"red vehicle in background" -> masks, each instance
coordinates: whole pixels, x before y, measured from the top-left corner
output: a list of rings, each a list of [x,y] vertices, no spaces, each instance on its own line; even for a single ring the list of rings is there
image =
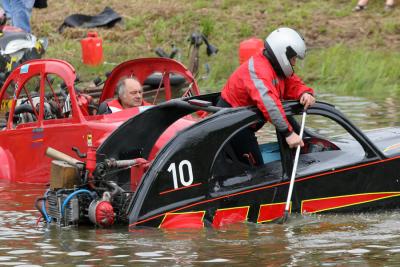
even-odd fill
[[[103,101],[116,97],[116,86],[119,80],[125,77],[134,76],[142,83],[150,76],[158,75],[160,83],[157,89],[144,88],[144,96],[147,101],[154,104],[177,97],[199,94],[198,86],[191,73],[180,63],[174,60],[163,58],[144,58],[127,61],[121,64],[114,69],[106,80],[100,97],[96,104],[89,105],[91,100],[75,90],[74,85],[76,74],[74,68],[66,61],[51,59],[29,61],[18,67],[11,73],[1,89],[0,96],[1,109],[0,114],[0,179],[5,181],[31,183],[45,183],[49,181],[51,159],[45,156],[46,147],[52,147],[69,155],[76,157],[76,153],[72,150],[86,152],[89,148],[97,148],[107,136],[123,122],[150,106],[126,109],[116,113],[100,115],[96,115],[96,109]],[[155,151],[165,143],[177,130],[193,123],[189,120],[181,120],[172,126],[160,139],[155,147]],[[171,87],[171,78],[174,74],[183,77],[186,81],[184,86],[179,89]],[[65,105],[70,105],[66,113]]]

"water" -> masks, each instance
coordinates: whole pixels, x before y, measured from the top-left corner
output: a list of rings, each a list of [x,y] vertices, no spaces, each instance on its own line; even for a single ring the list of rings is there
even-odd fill
[[[36,224],[39,213],[34,209],[34,200],[45,191],[45,186],[6,184],[0,184],[0,266],[47,266],[58,265],[81,266],[190,266],[209,265],[228,266],[232,265],[281,266],[398,266],[400,262],[400,211],[393,212],[346,215],[292,215],[286,224],[266,224],[260,225],[249,223],[232,225],[223,229],[182,230],[142,229],[129,234],[126,227],[103,229],[88,226],[77,228],[71,227],[62,229],[55,226],[45,227]],[[395,99],[388,98],[376,99],[372,101],[365,98],[330,95],[321,95],[320,99],[334,104],[358,126],[364,130],[388,126],[399,125],[399,114]]]

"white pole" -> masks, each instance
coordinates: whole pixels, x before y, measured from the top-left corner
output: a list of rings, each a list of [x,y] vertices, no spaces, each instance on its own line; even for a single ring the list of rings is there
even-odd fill
[[[298,145],[296,149],[296,152],[291,177],[288,194],[286,202],[284,217],[284,221],[286,221],[287,217],[288,217],[290,204],[292,194],[294,183],[295,178],[297,169],[299,156],[300,152],[300,145]],[[299,137],[300,135],[300,139],[302,139],[304,130],[306,115],[306,111],[304,111],[303,114],[302,118],[302,122]]]

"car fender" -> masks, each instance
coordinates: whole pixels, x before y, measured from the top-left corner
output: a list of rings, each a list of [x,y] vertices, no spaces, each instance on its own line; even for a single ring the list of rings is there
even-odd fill
[[[0,165],[2,165],[0,169],[0,178],[2,179],[11,180],[14,176],[15,178],[15,160],[13,156],[6,150],[4,150],[1,146],[0,148],[0,161],[2,164]]]

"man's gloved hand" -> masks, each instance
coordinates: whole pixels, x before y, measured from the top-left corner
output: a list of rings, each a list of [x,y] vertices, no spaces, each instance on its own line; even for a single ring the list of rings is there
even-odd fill
[[[303,141],[300,137],[299,135],[294,132],[293,132],[288,136],[286,137],[286,141],[290,148],[296,148],[299,144],[302,148],[304,146],[304,142]]]
[[[300,98],[300,102],[303,106],[304,104],[304,110],[307,110],[309,106],[310,106],[316,103],[314,102],[316,101],[314,96],[309,93],[304,93]]]

